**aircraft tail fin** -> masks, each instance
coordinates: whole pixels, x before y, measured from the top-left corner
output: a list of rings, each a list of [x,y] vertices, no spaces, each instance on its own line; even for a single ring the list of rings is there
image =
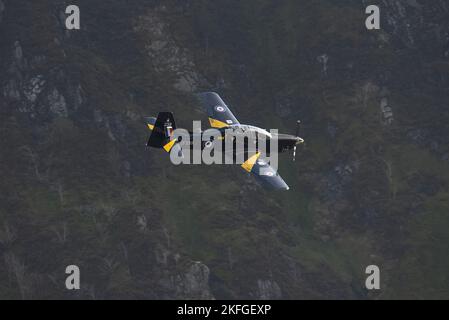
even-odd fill
[[[152,131],[149,139],[147,145],[152,147],[159,148],[164,148],[168,153],[176,142],[173,138],[173,132],[176,128],[175,120],[173,114],[170,112],[160,112],[156,119],[151,117],[146,118],[147,125]]]

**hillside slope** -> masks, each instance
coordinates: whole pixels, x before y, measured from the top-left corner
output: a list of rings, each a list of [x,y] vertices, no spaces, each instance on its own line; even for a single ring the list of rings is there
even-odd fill
[[[449,129],[448,125],[449,45],[449,8],[445,1],[377,1],[383,13],[382,31],[367,31],[364,26],[366,1],[236,1],[172,1],[78,0],[81,11],[81,31],[64,30],[66,1],[0,0],[0,205],[0,298],[53,298],[238,299],[449,298],[449,215]],[[296,119],[302,119],[306,147],[300,150],[296,162],[290,162],[290,155],[280,156],[280,172],[292,189],[285,193],[271,193],[262,189],[236,166],[172,166],[164,153],[144,148],[148,134],[142,118],[162,110],[173,110],[179,126],[191,127],[191,120],[206,119],[193,97],[198,90],[217,90],[242,122],[293,133]],[[369,292],[364,288],[366,265],[380,265],[382,278],[381,291]],[[64,289],[66,265],[78,264],[82,275],[81,290],[74,292]]]

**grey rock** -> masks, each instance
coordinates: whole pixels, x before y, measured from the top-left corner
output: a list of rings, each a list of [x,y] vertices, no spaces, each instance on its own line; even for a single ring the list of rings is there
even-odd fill
[[[83,90],[80,84],[79,83],[76,87],[76,88],[71,87],[71,89],[74,105],[74,109],[77,110],[84,102],[84,95]]]
[[[407,137],[413,141],[415,143],[419,145],[423,145],[427,143],[428,139],[428,133],[425,129],[415,128],[414,128],[407,133]]]
[[[370,81],[369,81],[365,83],[361,89],[360,95],[359,98],[359,103],[360,101],[365,109],[369,103],[367,102],[379,92],[379,87],[374,83]]]
[[[146,51],[152,62],[154,67],[157,72],[165,73],[169,72],[175,75],[176,79],[173,86],[178,90],[185,92],[195,92],[200,81],[200,76],[195,70],[195,65],[188,50],[179,46],[168,31],[168,24],[161,18],[159,13],[164,11],[163,7],[160,8],[139,18],[136,24],[135,31],[143,33],[147,38],[145,46]]]
[[[148,225],[146,216],[143,214],[142,214],[137,217],[136,222],[137,225],[139,230],[143,233],[147,231],[147,229]]]
[[[30,79],[29,83],[25,86],[23,91],[24,95],[29,102],[34,103],[37,99],[39,95],[44,89],[46,82],[41,74]]]
[[[186,270],[184,274],[176,276],[176,280],[175,278],[177,295],[184,298],[191,299],[214,299],[214,298],[210,291],[209,286],[209,276],[210,272],[208,267],[204,264],[200,262],[193,262]]]
[[[21,45],[19,41],[15,41],[14,46],[14,57],[17,63],[20,65],[22,61],[23,57],[23,51]]]
[[[268,300],[279,299],[282,297],[282,293],[280,288],[276,281],[270,280],[259,280],[261,279],[257,280],[257,284],[258,298],[262,300]]]
[[[328,64],[329,56],[327,54],[323,54],[317,57],[317,61],[322,65],[322,73],[325,75],[327,75],[328,68]]]
[[[389,98],[385,97],[381,99],[380,106],[382,117],[382,121],[384,125],[390,125],[393,123],[394,119],[393,111],[391,107],[389,105],[388,99]]]
[[[426,41],[438,42],[442,40],[442,31],[444,31],[440,24],[428,20],[428,17],[434,17],[441,14],[447,13],[449,10],[446,0],[434,0],[430,6],[427,1],[413,0],[404,1],[400,0],[382,0],[382,9],[385,14],[385,24],[380,27],[403,44],[410,48],[415,48],[422,44],[422,41]]]
[[[83,92],[81,85],[78,85],[77,90],[76,88],[76,93],[77,101],[80,105],[81,104],[85,101],[84,100],[82,96]]]
[[[158,264],[165,266],[167,266],[169,262],[169,258],[171,257],[171,252],[163,246],[162,245],[158,245],[155,251],[155,257]]]
[[[52,113],[60,117],[66,117],[68,116],[68,112],[65,98],[64,97],[55,87],[52,92],[48,95],[49,108]]]
[[[174,85],[174,87],[180,91],[187,92],[193,92],[196,90],[198,81],[198,77],[196,73],[184,73],[186,74],[180,76]]]
[[[117,140],[113,132],[112,131],[110,123],[108,120],[106,120],[105,125],[107,129],[107,133],[109,138],[113,141],[116,141]]]

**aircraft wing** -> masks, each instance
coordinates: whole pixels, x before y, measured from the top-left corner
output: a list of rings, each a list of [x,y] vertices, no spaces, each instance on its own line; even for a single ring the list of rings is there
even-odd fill
[[[246,171],[252,173],[264,187],[271,189],[278,190],[289,190],[289,187],[278,173],[278,172],[271,167],[265,159],[261,156],[260,152],[258,152],[242,164],[242,168]]]
[[[197,95],[200,101],[206,111],[208,115],[210,124],[212,128],[224,128],[233,125],[239,124],[239,122],[217,93],[213,92],[205,92]]]

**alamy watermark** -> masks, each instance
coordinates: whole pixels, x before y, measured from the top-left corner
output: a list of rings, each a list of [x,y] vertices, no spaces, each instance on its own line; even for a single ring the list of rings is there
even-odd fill
[[[257,158],[256,163],[262,168],[268,164],[276,171],[278,167],[278,129],[271,129],[269,132],[259,128],[243,125],[230,126],[222,129],[211,128],[201,132],[201,121],[193,121],[193,133],[189,133],[186,129],[176,129],[172,131],[171,141],[175,140],[177,147],[173,146],[170,151],[170,159],[172,163],[176,165],[183,164],[242,164],[252,159]]]
[[[70,265],[66,267],[65,273],[68,274],[68,275],[65,282],[66,289],[71,290],[79,290],[80,288],[80,270],[78,266],[74,265]]]
[[[380,28],[380,9],[378,6],[374,5],[370,5],[366,8],[365,13],[369,15],[365,21],[365,25],[368,30],[379,30]]]
[[[80,28],[80,10],[78,6],[76,5],[70,5],[66,7],[65,13],[69,15],[66,19],[65,24],[67,29],[70,30],[79,30]]]
[[[371,290],[379,290],[380,288],[380,270],[378,266],[374,265],[370,265],[366,267],[365,272],[365,273],[369,275],[366,279],[365,284],[366,289]]]

